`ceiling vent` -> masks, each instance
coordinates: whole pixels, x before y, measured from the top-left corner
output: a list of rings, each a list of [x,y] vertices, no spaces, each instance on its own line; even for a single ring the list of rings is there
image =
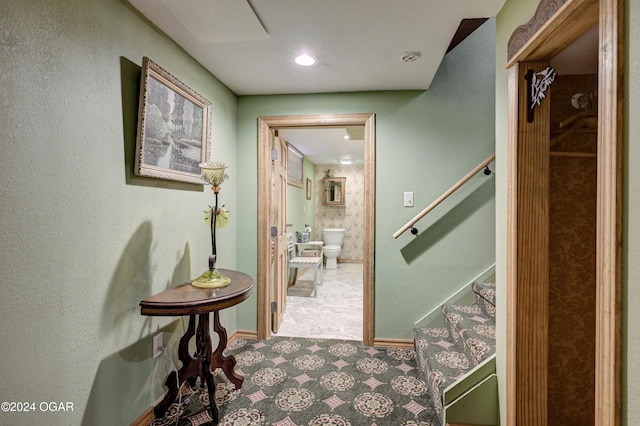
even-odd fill
[[[406,63],[410,63],[415,61],[421,57],[421,52],[410,51],[408,52],[404,52],[401,57],[402,61]]]

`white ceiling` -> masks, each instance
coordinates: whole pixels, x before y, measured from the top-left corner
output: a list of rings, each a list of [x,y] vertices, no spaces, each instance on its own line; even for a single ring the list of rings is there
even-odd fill
[[[233,91],[236,95],[249,95],[394,90],[427,90],[461,21],[465,19],[494,17],[506,0],[129,0],[132,5]],[[349,158],[362,165],[364,145],[362,135],[351,135],[351,140],[343,140],[343,135],[356,129],[281,129],[281,135],[317,165],[338,164],[339,159]],[[597,26],[551,61],[560,74],[590,72],[597,66]],[[292,61],[299,53],[309,53],[319,60],[313,67],[300,67]],[[420,51],[420,59],[408,63],[401,60],[404,52]],[[576,68],[579,63],[583,69],[586,62],[588,70]]]
[[[238,95],[309,93],[388,90],[427,90],[462,19],[494,17],[506,0],[129,0],[132,5]],[[311,67],[300,67],[292,61],[299,53],[307,53],[317,57],[319,63]],[[407,63],[400,59],[407,50],[421,52],[419,60]]]
[[[338,128],[329,127],[318,129],[285,129],[279,130],[280,137],[291,144],[316,165],[338,165],[340,160],[352,160],[354,165],[362,166],[364,157],[364,127]],[[349,139],[345,139],[344,136],[349,136]]]
[[[312,93],[391,90],[427,90],[462,19],[487,18],[497,15],[505,0],[212,0],[129,0],[132,5],[233,91],[237,95]],[[289,129],[281,131],[281,136],[317,165],[338,164],[340,159],[351,159],[362,166],[364,152],[363,129],[324,128],[320,129]],[[293,58],[303,52],[318,58],[318,64],[305,68],[295,64]],[[407,52],[420,52],[420,57],[412,62],[404,62],[401,58]],[[349,141],[342,137],[347,133],[352,133]]]

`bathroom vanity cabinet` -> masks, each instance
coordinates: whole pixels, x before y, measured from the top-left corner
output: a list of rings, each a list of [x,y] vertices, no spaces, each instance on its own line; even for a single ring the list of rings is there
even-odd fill
[[[345,206],[346,184],[346,177],[328,177],[324,179],[324,204],[328,206]]]

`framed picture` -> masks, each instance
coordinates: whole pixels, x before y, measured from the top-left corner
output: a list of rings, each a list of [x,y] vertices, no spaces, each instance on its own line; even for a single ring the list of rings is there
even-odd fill
[[[135,175],[198,184],[205,184],[198,164],[208,161],[211,143],[210,138],[211,122],[210,111],[211,103],[147,57],[143,57],[135,164]]]
[[[312,192],[312,184],[311,179],[307,178],[306,181],[306,198],[307,200],[311,200]]]

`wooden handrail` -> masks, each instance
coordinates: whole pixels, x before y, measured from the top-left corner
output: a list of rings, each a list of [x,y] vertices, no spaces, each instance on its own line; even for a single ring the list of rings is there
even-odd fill
[[[393,238],[397,238],[410,228],[423,217],[459,188],[478,172],[484,168],[495,159],[495,152],[477,166],[433,202],[401,228],[393,234]]]

